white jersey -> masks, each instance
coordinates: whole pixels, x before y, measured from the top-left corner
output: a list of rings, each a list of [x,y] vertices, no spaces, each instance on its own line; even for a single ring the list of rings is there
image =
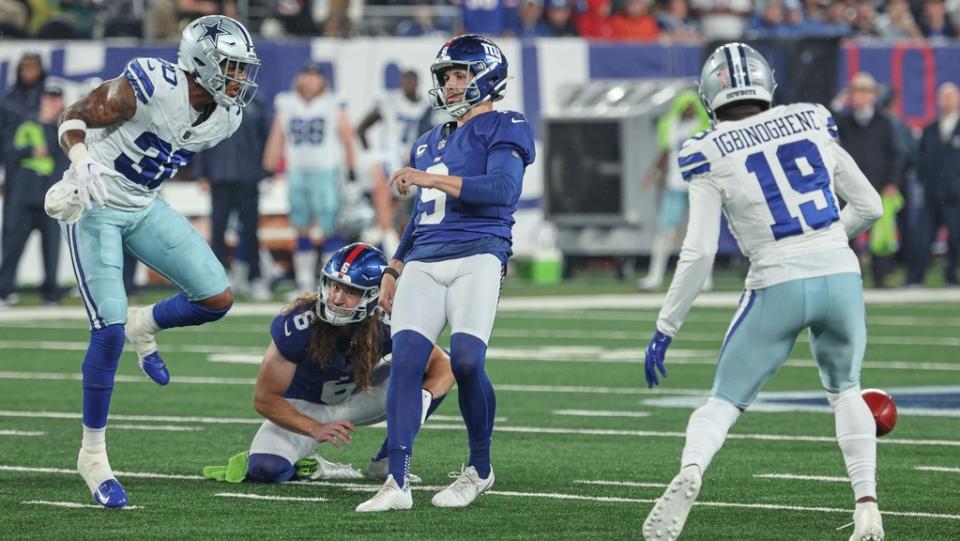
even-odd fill
[[[288,169],[300,171],[305,170],[311,171],[336,169],[342,167],[343,155],[338,128],[338,114],[346,108],[344,101],[325,92],[308,102],[298,93],[289,91],[276,95],[274,103],[276,112],[282,124],[286,141],[285,156]]]
[[[157,58],[137,58],[129,62],[123,73],[133,88],[137,99],[137,108],[133,118],[109,128],[87,129],[85,142],[93,160],[105,167],[108,206],[125,210],[134,210],[143,208],[153,201],[162,183],[173,176],[180,167],[187,165],[196,153],[213,146],[232,135],[239,126],[242,118],[242,108],[234,107],[229,109],[219,106],[199,125],[192,126],[193,119],[197,117],[189,102],[188,75],[170,62]]]
[[[380,142],[380,149],[388,160],[400,159],[399,166],[405,165],[409,161],[410,148],[420,135],[419,130],[419,122],[429,108],[428,100],[420,96],[416,101],[410,101],[402,91],[396,90],[387,93],[377,104],[382,122]]]
[[[717,248],[721,210],[750,266],[745,285],[746,289],[760,289],[791,280],[849,272],[860,273],[858,261],[847,240],[870,226],[882,213],[881,199],[846,151],[836,141],[836,122],[825,108],[814,103],[779,106],[739,121],[721,122],[715,129],[696,135],[681,147],[678,161],[682,177],[689,183],[690,220],[677,271],[658,321],[658,328],[670,336],[677,331],[710,269]],[[841,214],[837,193],[848,203]]]

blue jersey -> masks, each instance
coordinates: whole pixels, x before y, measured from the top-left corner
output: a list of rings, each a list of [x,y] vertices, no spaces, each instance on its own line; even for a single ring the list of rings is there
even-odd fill
[[[437,261],[491,252],[505,262],[511,253],[513,224],[520,192],[506,205],[472,205],[452,197],[439,190],[418,188],[417,202],[411,222],[415,227],[412,238],[413,247],[406,255],[405,260]],[[535,150],[532,130],[525,116],[520,113],[491,111],[474,117],[458,128],[451,130],[452,123],[441,125],[422,135],[411,149],[410,162],[414,168],[432,173],[464,177],[480,176],[487,173],[487,158],[492,151],[510,150],[522,160],[524,168],[535,160]]]
[[[316,314],[311,306],[277,316],[271,324],[271,336],[279,351],[288,361],[298,364],[290,385],[284,394],[285,398],[306,400],[315,403],[333,405],[340,403],[357,390],[354,380],[354,368],[350,360],[343,356],[348,344],[344,337],[338,342],[333,359],[326,366],[321,366],[317,359],[312,359],[307,351]],[[388,325],[383,325],[381,356],[392,352],[392,343]]]

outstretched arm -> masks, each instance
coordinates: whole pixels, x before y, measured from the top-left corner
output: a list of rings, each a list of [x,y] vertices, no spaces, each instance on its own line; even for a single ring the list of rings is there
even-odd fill
[[[373,109],[361,120],[356,129],[357,135],[361,144],[364,149],[369,149],[370,147],[365,133],[382,118],[379,109]]]

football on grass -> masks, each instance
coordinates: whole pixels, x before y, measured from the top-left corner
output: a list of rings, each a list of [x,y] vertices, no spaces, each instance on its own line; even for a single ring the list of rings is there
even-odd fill
[[[862,397],[870,409],[874,417],[876,424],[876,436],[882,436],[892,431],[896,424],[897,418],[897,410],[896,405],[891,396],[884,391],[877,389],[867,389],[862,391]]]

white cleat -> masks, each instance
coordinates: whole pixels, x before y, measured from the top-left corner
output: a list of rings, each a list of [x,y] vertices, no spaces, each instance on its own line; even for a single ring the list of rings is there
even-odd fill
[[[671,482],[664,493],[653,508],[643,524],[642,533],[645,541],[675,541],[682,531],[690,510],[694,504],[701,488],[702,480],[698,468],[688,466],[682,470]]]
[[[475,467],[470,466],[458,472],[451,472],[450,477],[457,479],[451,485],[434,495],[430,503],[437,507],[465,507],[470,505],[478,496],[492,487],[495,479],[492,467],[489,476],[485,479],[480,478]]]
[[[412,508],[413,502],[409,484],[407,482],[402,490],[395,481],[392,475],[388,475],[386,481],[374,496],[356,507],[356,512],[379,512],[393,510],[407,510]]]
[[[869,508],[871,509],[864,509],[858,514],[855,513],[855,531],[848,541],[883,541],[885,537],[883,528],[881,515],[878,509]]]
[[[295,466],[297,469],[297,477],[302,479],[319,480],[345,480],[362,479],[363,475],[360,471],[354,468],[349,464],[332,462],[325,459],[317,453],[297,462]]]

